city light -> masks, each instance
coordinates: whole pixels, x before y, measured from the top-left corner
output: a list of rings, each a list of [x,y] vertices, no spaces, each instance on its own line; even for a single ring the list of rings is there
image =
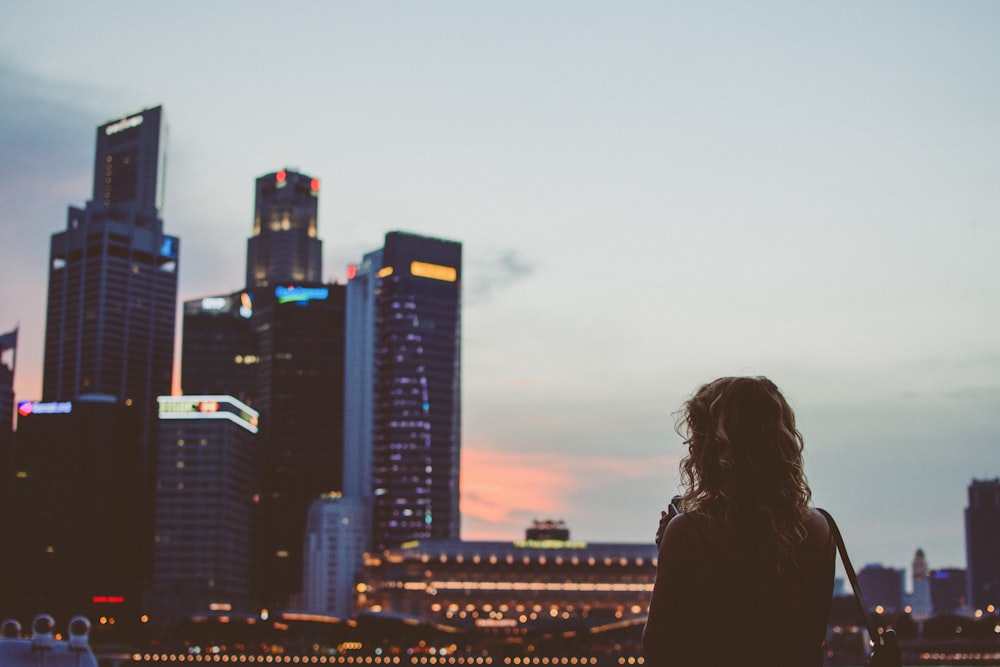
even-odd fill
[[[417,261],[412,261],[410,267],[410,273],[414,276],[450,282],[457,281],[457,270],[453,267],[430,263]]]

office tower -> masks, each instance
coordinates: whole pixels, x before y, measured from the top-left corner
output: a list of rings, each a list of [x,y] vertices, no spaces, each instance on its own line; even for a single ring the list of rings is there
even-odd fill
[[[258,413],[234,397],[222,395],[159,396],[159,437],[156,498],[153,591],[154,620],[169,626],[189,615],[214,609],[246,613],[259,611],[254,593],[253,533],[259,480]]]
[[[973,480],[968,488],[968,506],[965,511],[966,550],[968,574],[968,600],[973,609],[985,609],[989,604],[1000,608],[1000,478],[989,480]]]
[[[258,383],[260,353],[253,321],[253,299],[249,292],[244,291],[231,294],[206,297],[185,302],[183,308],[181,387],[183,392],[189,394],[222,394],[231,395],[246,403],[254,404]]]
[[[248,240],[246,283],[248,289],[271,287],[282,284],[317,283],[322,280],[321,254],[322,243],[317,236],[317,220],[319,180],[294,171],[285,169],[259,177],[256,182],[256,198],[253,236]]]
[[[171,390],[179,239],[164,234],[161,216],[164,179],[164,148],[166,129],[160,106],[103,124],[98,128],[93,192],[84,209],[69,207],[67,230],[52,235],[51,244],[43,380],[43,401],[66,401],[88,394],[111,395],[138,407],[147,418],[143,434],[146,445],[155,422],[155,397]]]
[[[879,610],[879,608],[888,613],[900,613],[903,609],[903,587],[904,571],[900,569],[889,568],[878,565],[868,565],[857,572],[857,579],[865,602],[869,609]]]
[[[933,614],[939,616],[949,614],[964,613],[967,608],[967,579],[965,570],[956,568],[945,568],[932,571],[930,579],[933,606]]]
[[[390,232],[380,253],[370,253],[349,282],[349,309],[352,318],[358,313],[368,318],[349,321],[347,376],[352,380],[371,376],[370,396],[351,397],[356,390],[367,391],[367,385],[348,386],[348,405],[362,416],[351,414],[347,429],[352,441],[348,447],[348,465],[362,465],[370,455],[371,495],[373,504],[372,547],[378,551],[414,539],[432,538],[457,539],[459,535],[461,243],[399,232]],[[366,475],[367,471],[350,472],[349,477]]]
[[[308,612],[351,618],[355,616],[355,591],[362,573],[363,556],[369,531],[365,521],[369,513],[366,504],[360,499],[333,494],[316,500],[310,506],[305,537],[304,558],[303,607]]]
[[[260,352],[260,379],[255,406],[261,413],[264,464],[262,484],[261,577],[265,604],[274,609],[296,604],[302,585],[302,549],[309,506],[317,498],[341,490],[343,481],[343,445],[345,286],[333,284],[281,285],[254,293],[254,321]]]
[[[361,498],[369,508],[372,504],[372,441],[374,422],[374,388],[376,312],[376,289],[380,283],[377,273],[382,267],[383,250],[379,249],[366,254],[361,264],[349,267],[349,280],[346,290],[345,371],[344,417],[345,421],[344,450],[344,476],[343,493],[345,497]]]
[[[140,452],[135,445],[145,418],[137,409],[112,396],[88,395],[69,402],[21,402],[18,407],[18,426],[14,448],[14,520],[10,534],[16,536],[11,575],[1,578],[0,599],[16,608],[11,612],[25,620],[43,612],[65,620],[78,613],[90,618],[115,617],[119,632],[135,628],[141,609],[141,597],[149,584],[150,516],[146,503],[146,480],[139,473]]]

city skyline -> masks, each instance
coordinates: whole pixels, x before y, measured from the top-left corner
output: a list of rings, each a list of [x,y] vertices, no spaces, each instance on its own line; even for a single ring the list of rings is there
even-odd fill
[[[178,302],[240,289],[256,178],[284,167],[299,168],[324,182],[319,214],[326,281],[339,281],[391,228],[463,242],[463,538],[517,538],[532,518],[565,518],[576,540],[650,540],[662,505],[675,492],[680,445],[671,414],[698,384],[724,374],[767,374],[784,389],[798,413],[815,502],[837,515],[856,562],[908,566],[916,549],[923,548],[931,568],[965,566],[962,513],[970,479],[995,479],[1000,393],[997,350],[999,270],[991,258],[998,243],[1000,118],[1000,7],[891,2],[827,8],[775,3],[577,5],[478,7],[442,2],[422,7],[302,5],[313,21],[280,12],[268,19],[296,39],[280,57],[259,45],[260,18],[197,7],[157,9],[142,19],[113,2],[72,9],[44,2],[15,8],[0,30],[0,132],[7,156],[0,185],[0,333],[19,325],[17,399],[40,399],[47,243],[71,206],[83,206],[90,190],[95,125],[163,102],[171,130],[164,225],[184,243]],[[113,57],[77,37],[109,31],[131,57]],[[260,108],[261,89],[272,99],[296,99],[295,111]],[[145,42],[139,21],[156,21],[162,37]]]

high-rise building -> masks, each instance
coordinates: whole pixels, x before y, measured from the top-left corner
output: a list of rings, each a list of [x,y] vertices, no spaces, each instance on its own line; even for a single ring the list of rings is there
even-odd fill
[[[253,321],[260,350],[259,375],[260,381],[254,406],[260,411],[263,449],[261,560],[264,604],[272,608],[296,607],[302,584],[303,563],[302,550],[309,506],[316,499],[342,490],[343,478],[345,285],[333,284],[279,286],[255,292]]]
[[[320,184],[318,179],[290,170],[284,169],[277,172],[259,177],[256,182],[256,194],[253,236],[248,241],[246,284],[248,289],[268,287],[284,284],[317,283],[322,281],[321,266],[322,244],[317,235],[318,196]]]
[[[35,614],[44,612],[65,620],[79,613],[91,618],[116,617],[120,629],[137,624],[150,577],[151,549],[151,508],[147,505],[146,480],[139,472],[140,452],[136,445],[145,416],[115,397],[91,394],[72,401],[19,403],[14,455],[14,507],[18,508],[8,534],[17,538],[4,540],[16,545],[0,581],[0,602],[14,606],[10,614],[29,620]]]
[[[18,330],[14,329],[13,331],[0,335],[0,455],[6,451],[13,429],[13,421],[14,391],[13,387],[16,364],[16,354]],[[3,462],[0,460],[0,469],[2,469]]]
[[[159,396],[159,438],[155,516],[155,535],[152,602],[157,613],[153,619],[170,625],[192,614],[217,609],[245,613],[259,610],[254,589],[255,573],[253,535],[259,488],[258,413],[241,401],[226,395]]]
[[[17,329],[0,336],[0,535],[12,535],[11,523],[14,519],[17,512],[14,495],[13,446],[13,435],[14,378],[16,362]],[[12,571],[9,565],[16,548],[13,539],[0,540],[0,572]]]
[[[256,403],[257,388],[260,382],[259,373],[260,352],[253,320],[253,300],[250,292],[242,291],[231,294],[205,297],[184,302],[183,310],[182,361],[181,366],[181,390],[187,394],[221,394],[230,395],[252,405]]]
[[[258,532],[254,538],[261,605],[275,609],[297,605],[302,587],[302,549],[308,511],[313,500],[342,490],[343,434],[344,285],[322,283],[321,242],[317,236],[319,180],[292,170],[282,170],[257,178],[253,237],[247,243],[246,288],[239,292],[185,302],[181,385],[185,393],[222,393],[239,397],[260,413],[261,491]]]
[[[367,546],[368,527],[365,523],[368,516],[368,506],[360,499],[333,495],[312,501],[309,511],[304,550],[303,609],[309,612],[347,618],[354,618],[356,587],[362,575],[363,554]]]
[[[370,470],[349,470],[349,477],[370,477],[370,494],[373,506],[371,546],[378,551],[417,538],[459,539],[461,243],[400,232],[389,232],[381,251],[367,255],[348,283],[348,309],[350,313],[347,353],[348,466],[370,466]]]
[[[1000,478],[989,480],[973,480],[968,488],[968,506],[965,511],[965,523],[968,593],[968,602],[975,609],[984,609],[990,605],[1000,609]]]
[[[42,401],[66,401],[88,394],[113,395],[147,415],[144,437],[147,447],[155,424],[156,395],[170,393],[172,376],[179,239],[164,234],[161,217],[165,171],[164,150],[166,127],[160,106],[102,124],[98,129],[92,198],[83,209],[69,207],[67,228],[51,237]]]
[[[940,615],[962,613],[967,609],[967,579],[965,570],[956,568],[945,568],[932,571],[930,580],[933,605],[933,615]]]

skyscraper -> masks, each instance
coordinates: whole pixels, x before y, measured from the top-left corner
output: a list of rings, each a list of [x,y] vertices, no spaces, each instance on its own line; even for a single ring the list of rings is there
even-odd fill
[[[253,236],[248,241],[246,284],[248,289],[267,287],[283,284],[316,283],[322,281],[321,264],[322,243],[317,236],[317,221],[319,180],[297,172],[285,169],[257,178]]]
[[[341,490],[343,479],[343,431],[345,286],[333,284],[281,285],[255,293],[253,322],[257,331],[260,354],[260,381],[255,406],[260,410],[263,451],[261,558],[264,604],[281,607],[295,603],[302,586],[303,559],[302,550],[309,506],[317,498]]]
[[[212,296],[186,301],[183,307],[181,382],[182,391],[187,394],[224,394],[233,396],[246,403],[256,404],[257,389],[260,382],[259,373],[260,351],[253,320],[253,298],[249,292],[243,291],[231,294]]]
[[[968,488],[968,506],[965,511],[968,599],[970,606],[974,609],[985,609],[989,604],[1000,608],[1000,478],[989,480],[973,480]]]
[[[379,550],[413,539],[432,538],[459,539],[461,243],[400,232],[389,232],[383,250],[369,254],[348,284],[348,326],[347,361],[348,395],[347,454],[348,476],[362,479],[369,474],[372,503],[372,548]]]
[[[247,243],[246,286],[242,291],[185,302],[181,385],[185,392],[237,395],[260,414],[260,434],[257,439],[261,457],[259,524],[255,539],[261,604],[282,609],[297,603],[302,584],[302,548],[309,506],[316,498],[340,491],[342,483],[344,319],[344,285],[322,284],[321,241],[317,238],[319,179],[293,171],[281,170],[257,178],[253,234]]]
[[[13,387],[16,364],[16,354],[18,330],[14,329],[13,331],[0,335],[0,472],[4,469],[3,455],[8,452],[13,428],[13,421],[14,391]],[[2,487],[2,478],[0,478],[0,487]]]
[[[256,441],[258,414],[252,408],[230,396],[220,395],[159,396],[159,436],[153,583],[153,602],[163,621],[177,621],[188,615],[215,607],[244,613],[255,611],[253,534],[259,477],[259,454]]]
[[[166,128],[160,106],[102,124],[97,130],[96,155],[92,198],[83,209],[69,207],[67,230],[52,235],[51,242],[43,380],[43,401],[64,401],[88,394],[112,395],[148,414],[144,436],[148,444],[150,430],[155,424],[155,397],[171,390],[179,239],[164,234],[161,217],[165,168],[164,148]]]
[[[0,534],[12,535],[11,523],[17,514],[14,493],[13,458],[13,419],[14,391],[13,386],[16,363],[17,329],[0,336]],[[11,559],[15,551],[14,540],[0,540],[0,572],[10,572]]]

